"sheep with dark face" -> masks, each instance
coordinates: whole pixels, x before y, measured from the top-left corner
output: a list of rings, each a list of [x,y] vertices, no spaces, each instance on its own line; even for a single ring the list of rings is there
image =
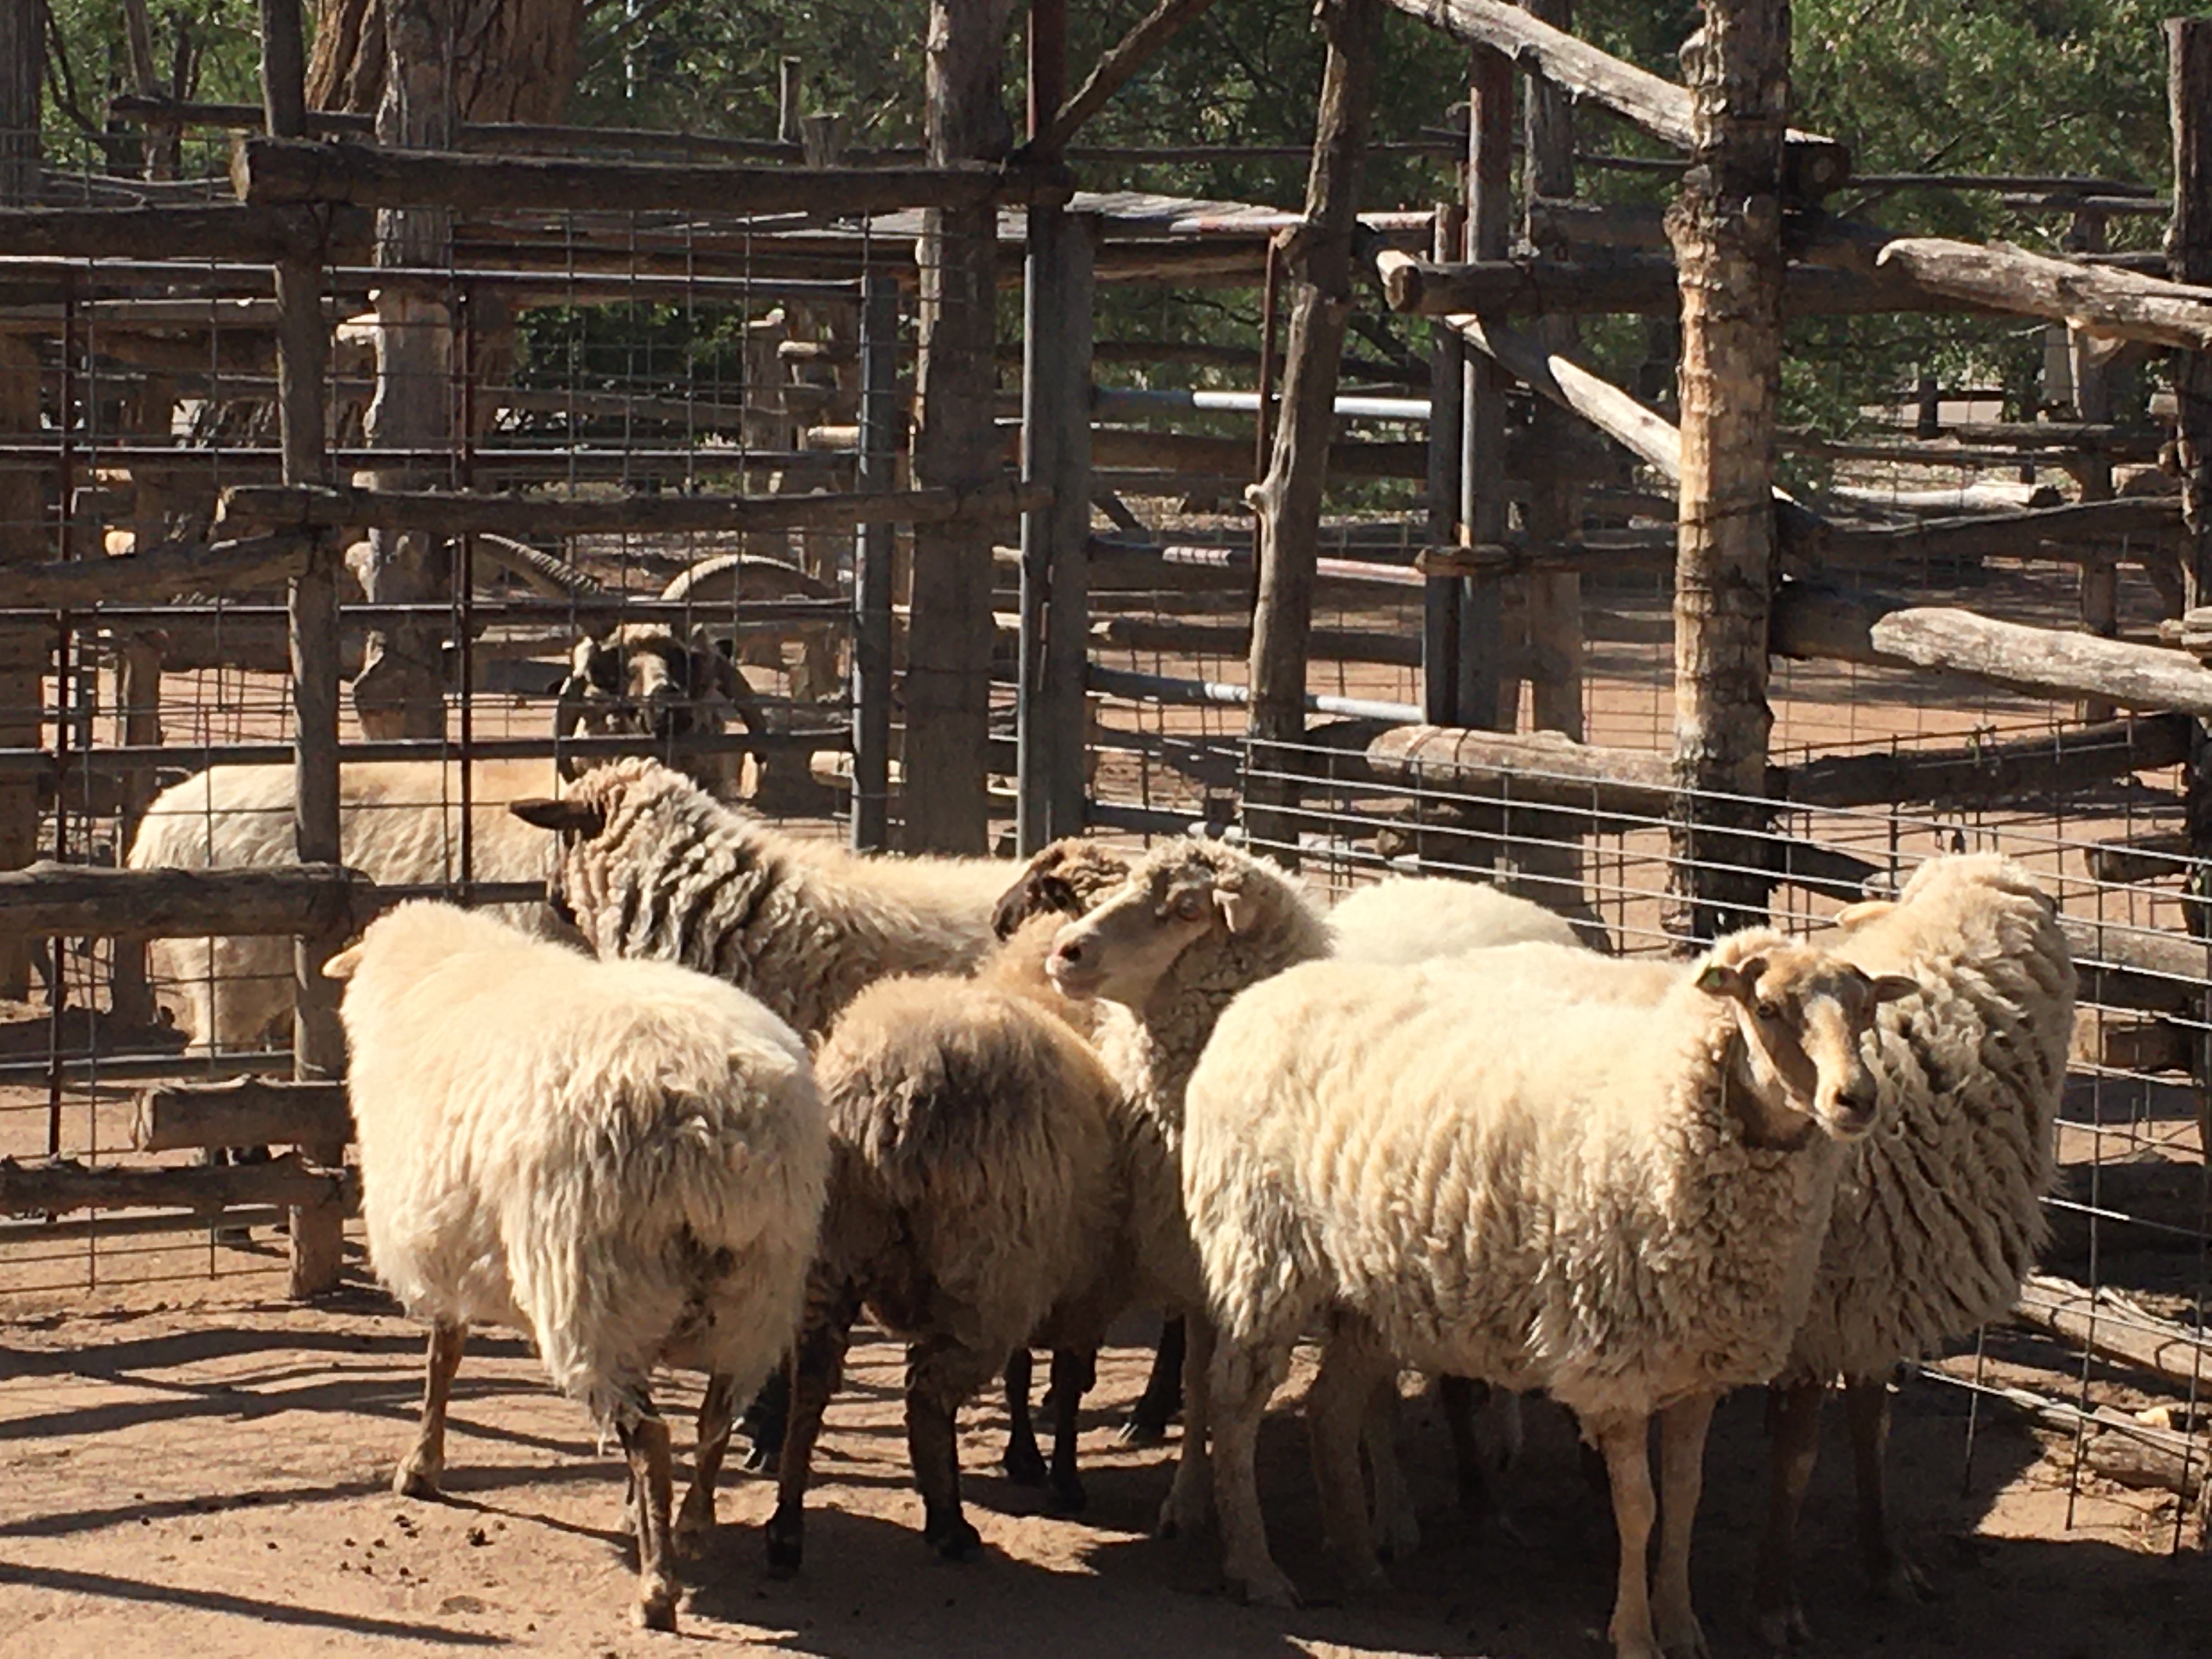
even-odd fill
[[[622,623],[601,636],[580,638],[573,650],[570,672],[556,694],[556,736],[641,735],[666,741],[722,731],[733,713],[749,732],[761,732],[766,724],[762,707],[738,665],[710,641],[704,628],[694,628],[687,645],[661,623]],[[736,754],[694,756],[686,769],[720,794],[735,777]],[[572,757],[563,760],[563,777],[574,777],[583,768]]]

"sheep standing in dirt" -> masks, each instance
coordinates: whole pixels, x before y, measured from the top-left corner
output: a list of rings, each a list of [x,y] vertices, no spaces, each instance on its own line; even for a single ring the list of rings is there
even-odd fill
[[[892,978],[865,990],[840,1017],[816,1062],[835,1153],[830,1200],[794,1380],[769,1552],[772,1567],[788,1571],[801,1561],[804,1497],[823,1409],[837,1385],[853,1322],[863,1305],[908,1346],[906,1408],[910,1458],[925,1505],[924,1539],[948,1559],[973,1553],[981,1540],[962,1511],[956,1443],[957,1411],[999,1371],[1010,1352],[1036,1340],[1054,1346],[1057,1425],[1050,1494],[1063,1513],[1082,1507],[1073,1425],[1094,1352],[1125,1291],[1121,1095],[1090,1045],[1054,1011],[1034,963],[1061,921],[1049,914],[1030,921],[974,979],[945,975]]]
[[[1926,1587],[1890,1535],[1882,1488],[1891,1372],[2009,1310],[2046,1235],[2042,1200],[2055,1176],[2054,1133],[2073,1031],[2075,974],[2054,903],[2017,863],[1987,854],[1936,859],[1920,866],[1894,903],[1875,901],[1846,909],[1834,950],[1870,973],[1908,975],[1917,992],[1882,1009],[1874,1059],[1886,1121],[1845,1166],[1808,1314],[1778,1382],[1771,1516],[1762,1535],[1757,1596],[1761,1632],[1777,1644],[1808,1633],[1794,1585],[1791,1540],[1816,1455],[1822,1397],[1835,1377],[1844,1377],[1858,1486],[1859,1536],[1869,1573],[1889,1594],[1917,1594]]]
[[[1122,886],[1059,935],[1046,969],[1063,994],[1105,1003],[1097,1026],[1099,1053],[1133,1109],[1128,1178],[1135,1264],[1126,1305],[1200,1310],[1203,1287],[1183,1215],[1180,1177],[1185,1085],[1223,1012],[1241,992],[1296,964],[1327,956],[1331,942],[1326,924],[1296,883],[1272,866],[1220,843],[1180,838],[1160,842],[1132,870]],[[1162,1530],[1171,1533],[1197,1524],[1210,1506],[1204,1376],[1212,1345],[1203,1317],[1191,1321],[1184,1368],[1185,1425],[1175,1483],[1161,1514]]]
[[[648,1393],[657,1362],[697,1367],[756,1388],[784,1352],[798,1324],[830,1164],[826,1129],[803,1042],[786,1025],[735,988],[664,963],[601,963],[454,906],[416,902],[382,916],[327,969],[347,985],[341,1011],[351,1048],[349,1091],[361,1156],[363,1218],[374,1268],[412,1313],[432,1321],[424,1410],[416,1443],[394,1477],[401,1493],[434,1494],[441,1474],[447,1397],[470,1322],[500,1322],[530,1332],[554,1383],[619,1436],[629,1463],[640,1560],[639,1623],[672,1630],[678,1592],[672,1557],[670,1439]]]
[[[1755,929],[1718,942],[1684,983],[1652,1007],[1585,1001],[1479,957],[1413,969],[1330,962],[1301,967],[1245,995],[1223,1017],[1188,1085],[1182,1176],[1187,1211],[1220,1343],[1212,1375],[1218,1483],[1231,1578],[1255,1600],[1287,1605],[1295,1595],[1268,1555],[1252,1464],[1258,1422],[1301,1331],[1319,1322],[1328,1335],[1309,1406],[1327,1530],[1356,1589],[1381,1581],[1358,1472],[1358,1436],[1381,1383],[1403,1364],[1553,1395],[1607,1456],[1621,1545],[1613,1639],[1621,1659],[1703,1650],[1686,1571],[1705,1428],[1718,1393],[1777,1371],[1807,1304],[1847,1142],[1874,1127],[1878,1091],[1860,1048],[1880,1002],[1917,988],[1911,980],[1875,979],[1838,955]],[[1651,1416],[1661,1414],[1665,1522],[1655,1614],[1645,1557],[1654,1508],[1646,1441]]]

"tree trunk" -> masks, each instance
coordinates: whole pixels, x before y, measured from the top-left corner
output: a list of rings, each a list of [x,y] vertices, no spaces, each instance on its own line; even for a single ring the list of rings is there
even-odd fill
[[[455,103],[460,122],[550,124],[562,120],[578,72],[578,53],[584,9],[580,0],[452,0]],[[366,114],[376,112],[383,99],[387,61],[387,0],[324,0],[317,5],[313,49],[307,76],[307,103],[314,109]]]
[[[915,526],[905,696],[904,849],[976,854],[986,851],[988,834],[988,750],[992,635],[993,538],[984,526],[948,524]],[[998,477],[1006,458],[994,423],[996,210],[933,210],[925,216],[919,302],[921,349],[912,475],[918,487],[971,488]],[[932,0],[927,47],[928,160],[933,163],[1002,158],[1012,144],[1012,129],[1000,98],[1004,48],[1013,0]]]
[[[1381,17],[1379,0],[1323,0],[1316,15],[1328,41],[1304,226],[1291,234],[1288,265],[1293,297],[1279,425],[1267,473],[1247,492],[1260,529],[1260,573],[1249,666],[1251,769],[1247,794],[1247,829],[1256,842],[1296,852],[1295,789],[1285,775],[1300,763],[1297,756],[1267,752],[1269,744],[1297,745],[1304,738],[1304,695],[1322,501],[1326,482],[1340,356],[1352,306],[1352,247]]]
[[[1671,927],[1697,940],[1766,919],[1769,882],[1755,838],[1769,823],[1763,797],[1771,715],[1768,702],[1768,628],[1777,540],[1772,489],[1782,339],[1781,173],[1788,101],[1790,9],[1787,0],[1706,0],[1704,27],[1682,49],[1693,101],[1693,162],[1668,220],[1682,290],[1681,475],[1675,599],[1675,783],[1681,791],[1670,834]]]

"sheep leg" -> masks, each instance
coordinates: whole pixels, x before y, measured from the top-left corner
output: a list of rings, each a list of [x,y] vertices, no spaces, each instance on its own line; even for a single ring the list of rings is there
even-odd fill
[[[1649,1455],[1649,1417],[1642,1413],[1585,1419],[1585,1430],[1595,1441],[1607,1465],[1619,1542],[1617,1593],[1608,1632],[1618,1659],[1664,1659],[1654,1632],[1649,1590],[1648,1551],[1656,1510]]]
[[[1770,1646],[1780,1648],[1810,1640],[1810,1631],[1801,1606],[1794,1578],[1794,1541],[1802,1504],[1818,1457],[1820,1418],[1826,1389],[1825,1382],[1800,1381],[1769,1390],[1771,1468],[1769,1513],[1760,1545],[1755,1579],[1756,1613],[1760,1635]]]
[[[1388,1592],[1389,1583],[1375,1553],[1375,1524],[1370,1521],[1358,1462],[1362,1436],[1372,1418],[1389,1363],[1361,1322],[1341,1318],[1334,1323],[1307,1402],[1310,1449],[1328,1547],[1338,1562],[1347,1593],[1357,1596]],[[1382,1483],[1382,1460],[1376,1460],[1378,1520]]]
[[[1050,1470],[1048,1509],[1060,1516],[1081,1513],[1087,1498],[1078,1469],[1078,1417],[1083,1395],[1096,1383],[1095,1353],[1085,1350],[1055,1349],[1052,1357],[1051,1401],[1054,1423],[1054,1449]]]
[[[1920,1568],[1897,1547],[1887,1516],[1884,1469],[1892,1408],[1886,1377],[1847,1376],[1845,1386],[1846,1413],[1853,1449],[1857,1500],[1857,1522],[1861,1551],[1867,1571],[1879,1594],[1899,1601],[1925,1601],[1933,1596],[1932,1585]]]
[[[445,1431],[451,1384],[461,1358],[466,1335],[465,1324],[441,1321],[434,1323],[428,1341],[424,1397],[414,1445],[397,1466],[392,1488],[398,1495],[423,1498],[437,1498],[443,1471]]]
[[[787,1361],[788,1405],[778,1474],[778,1503],[764,1532],[769,1571],[778,1576],[787,1576],[801,1565],[804,1540],[804,1503],[813,1453],[827,1404],[842,1381],[842,1364],[859,1309],[859,1297],[848,1287],[819,1312],[811,1314],[793,1353]]]
[[[776,1366],[744,1409],[741,1421],[751,1446],[743,1465],[749,1472],[775,1474],[785,1436],[790,1402],[790,1376],[787,1364]]]
[[[1460,1509],[1469,1519],[1487,1516],[1496,1509],[1474,1425],[1474,1414],[1489,1395],[1486,1385],[1460,1376],[1444,1375],[1438,1378],[1438,1397],[1453,1445]],[[1481,1391],[1484,1401],[1478,1402],[1478,1390]]]
[[[1718,1396],[1704,1393],[1676,1401],[1661,1414],[1660,1445],[1662,1529],[1654,1601],[1659,1644],[1671,1659],[1708,1659],[1709,1650],[1692,1604],[1689,1565],[1694,1522],[1701,1491],[1703,1457],[1710,1422]]]
[[[677,1629],[675,1607],[680,1590],[673,1571],[674,1553],[672,1534],[672,1462],[669,1430],[658,1416],[640,1416],[629,1422],[617,1422],[617,1431],[628,1459],[632,1489],[636,1498],[636,1534],[639,1558],[639,1598],[633,1614],[641,1628],[666,1632]]]
[[[1203,1525],[1208,1515],[1215,1484],[1210,1462],[1209,1442],[1211,1387],[1210,1375],[1216,1354],[1216,1333],[1207,1317],[1194,1314],[1175,1322],[1185,1328],[1184,1367],[1185,1423],[1175,1478],[1159,1518],[1158,1531],[1162,1537],[1173,1537],[1182,1532],[1194,1532]]]
[[[961,1502],[956,1416],[960,1405],[988,1379],[993,1364],[945,1337],[909,1346],[905,1404],[910,1462],[925,1506],[924,1540],[944,1559],[953,1560],[967,1559],[982,1548],[981,1536],[965,1518]]]
[[[1032,1358],[1026,1347],[1011,1352],[1005,1369],[1006,1397],[1009,1419],[1008,1440],[1001,1462],[1008,1479],[1018,1486],[1035,1486],[1045,1484],[1048,1467],[1036,1442],[1031,1413]]]
[[[1270,1556],[1256,1486],[1255,1442],[1266,1407],[1288,1367],[1290,1343],[1246,1346],[1224,1341],[1212,1358],[1208,1386],[1215,1484],[1225,1547],[1224,1573],[1231,1588],[1253,1604],[1287,1607],[1298,1606],[1297,1591]]]
[[[1159,1341],[1146,1387],[1121,1434],[1121,1443],[1133,1447],[1163,1443],[1169,1424],[1182,1405],[1187,1365],[1188,1328],[1182,1317],[1172,1317],[1164,1321]]]
[[[1420,1531],[1415,1508],[1397,1451],[1397,1433],[1401,1407],[1396,1365],[1391,1361],[1371,1394],[1362,1433],[1373,1493],[1373,1537],[1376,1551],[1394,1561],[1409,1560],[1420,1548]]]
[[[694,1478],[673,1528],[678,1550],[687,1555],[695,1554],[715,1526],[714,1489],[726,1455],[734,1421],[735,1381],[726,1373],[710,1374],[697,1414]]]

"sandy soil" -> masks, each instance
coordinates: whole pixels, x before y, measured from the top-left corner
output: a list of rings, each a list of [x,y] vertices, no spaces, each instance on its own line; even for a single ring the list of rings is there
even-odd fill
[[[1316,1536],[1300,1424],[1279,1408],[1263,1442],[1263,1485],[1280,1557],[1312,1599],[1292,1614],[1243,1608],[1219,1592],[1217,1545],[1147,1538],[1170,1453],[1120,1449],[1112,1425],[1143,1381],[1145,1351],[1111,1351],[1084,1433],[1092,1507],[1080,1521],[1047,1519],[994,1468],[1004,1417],[994,1404],[971,1408],[963,1440],[971,1512],[990,1549],[978,1563],[943,1565],[921,1544],[898,1420],[899,1352],[882,1340],[863,1342],[825,1437],[804,1573],[787,1583],[766,1576],[757,1528],[773,1494],[759,1479],[726,1476],[720,1529],[689,1570],[681,1637],[648,1637],[627,1626],[631,1566],[619,1529],[620,1474],[572,1406],[549,1393],[520,1340],[488,1332],[473,1344],[456,1390],[446,1503],[396,1499],[385,1484],[418,1394],[419,1333],[374,1292],[357,1288],[310,1310],[211,1288],[196,1301],[27,1316],[0,1327],[0,1625],[10,1655],[370,1653],[497,1649],[597,1656],[715,1650],[842,1656],[1187,1653],[1477,1655],[1539,1659],[1601,1654],[1613,1548],[1607,1510],[1583,1483],[1565,1419],[1537,1404],[1511,1491],[1523,1542],[1476,1529],[1455,1512],[1444,1435],[1425,1400],[1409,1400],[1402,1434],[1428,1536],[1382,1603],[1340,1606]],[[1804,1535],[1808,1610],[1830,1654],[2168,1656],[2212,1651],[2212,1565],[2201,1555],[2166,1556],[2174,1534],[2171,1499],[2087,1480],[2070,1504],[2064,1468],[2019,1428],[1984,1418],[1966,1468],[1964,1395],[1921,1382],[1903,1391],[1893,1456],[1899,1503],[1945,1594],[1935,1606],[1890,1608],[1868,1595],[1850,1557],[1847,1461],[1832,1432]],[[1717,1654],[1757,1651],[1744,1608],[1761,1494],[1761,1401],[1743,1394],[1726,1404],[1717,1424],[1696,1570],[1703,1613]],[[692,1379],[672,1379],[663,1397],[672,1413],[696,1398]]]

